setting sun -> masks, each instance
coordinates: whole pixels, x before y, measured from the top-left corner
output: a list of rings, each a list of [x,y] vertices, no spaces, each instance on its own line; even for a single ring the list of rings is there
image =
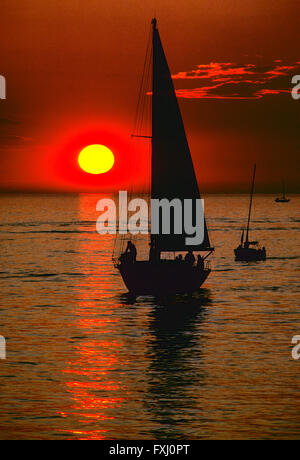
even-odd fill
[[[105,173],[110,170],[113,166],[115,161],[114,156],[111,150],[104,145],[94,144],[86,147],[81,151],[78,157],[78,163],[82,170],[88,173],[93,174],[100,174]]]

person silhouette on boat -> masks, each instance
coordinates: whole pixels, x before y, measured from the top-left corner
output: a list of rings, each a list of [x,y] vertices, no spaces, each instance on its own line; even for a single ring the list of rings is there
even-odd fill
[[[189,250],[186,255],[184,260],[191,265],[193,265],[195,262],[195,257],[192,250]]]
[[[154,239],[152,239],[150,243],[149,260],[152,263],[158,263],[160,260],[160,252],[156,245],[156,243]]]
[[[127,246],[124,253],[123,253],[121,257],[123,262],[131,263],[135,263],[136,262],[137,252],[135,245],[130,241],[128,241]]]
[[[204,260],[201,256],[200,253],[197,258],[197,267],[201,269],[204,269]]]

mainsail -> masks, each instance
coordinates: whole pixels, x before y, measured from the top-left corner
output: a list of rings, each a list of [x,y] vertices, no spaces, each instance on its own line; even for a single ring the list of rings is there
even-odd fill
[[[192,199],[195,204],[195,199],[200,199],[200,195],[190,152],[181,115],[170,72],[156,25],[157,20],[153,19],[153,65],[152,110],[152,170],[151,199],[166,199],[171,200],[178,197],[184,205],[183,199]],[[189,249],[196,251],[211,250],[207,228],[205,222],[204,242],[200,245],[186,245],[186,233],[165,235],[161,234],[152,236],[156,246],[161,251],[185,251]]]

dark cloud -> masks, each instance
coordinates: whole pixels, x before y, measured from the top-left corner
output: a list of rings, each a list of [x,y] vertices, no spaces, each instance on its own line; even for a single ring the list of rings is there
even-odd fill
[[[296,74],[300,74],[300,62],[289,64],[284,63],[280,60],[275,60],[271,65],[265,66],[261,66],[249,63],[241,65],[236,63],[228,62],[212,62],[209,64],[202,64],[190,71],[182,71],[172,76],[174,80],[186,83],[187,88],[179,88],[176,90],[177,96],[182,98],[197,99],[209,98],[216,99],[259,99],[266,96],[283,94],[291,92],[291,77]]]

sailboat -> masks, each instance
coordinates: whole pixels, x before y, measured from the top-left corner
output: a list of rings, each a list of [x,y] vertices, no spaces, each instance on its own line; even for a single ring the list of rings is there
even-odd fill
[[[151,199],[166,199],[170,201],[176,198],[181,200],[190,199],[194,200],[201,199],[192,160],[178,103],[168,65],[163,48],[157,26],[157,21],[154,17],[151,23],[151,42],[152,50],[149,64],[152,68],[152,120],[151,176]],[[206,222],[204,222],[204,238],[201,244],[192,246],[186,244],[186,234],[184,229],[181,234],[165,234],[161,231],[157,234],[151,234],[149,256],[148,260],[136,260],[135,256],[130,262],[123,252],[119,258],[116,265],[130,294],[139,295],[152,295],[186,293],[197,291],[207,278],[211,271],[207,257],[215,250],[211,246]],[[194,254],[189,262],[174,254],[187,251],[191,255],[193,250],[204,254],[198,256],[198,263],[194,260]],[[174,228],[174,216],[171,215],[171,227]],[[170,258],[162,257],[166,255]]]
[[[244,241],[244,230],[243,230],[240,244],[234,251],[236,261],[255,261],[266,260],[266,251],[264,247],[260,248],[257,241],[249,241],[249,234],[251,215],[254,189],[256,170],[256,163],[254,166],[250,199],[248,218],[246,233],[246,237]]]
[[[282,197],[277,197],[275,200],[275,202],[280,203],[286,203],[290,201],[290,199],[286,198],[285,186],[285,182],[283,180],[282,185]]]

